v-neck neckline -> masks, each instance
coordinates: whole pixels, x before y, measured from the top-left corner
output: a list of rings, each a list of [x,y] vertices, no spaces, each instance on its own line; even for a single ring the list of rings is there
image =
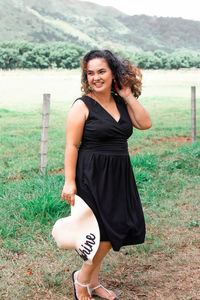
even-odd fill
[[[117,124],[120,122],[121,118],[121,113],[117,104],[117,102],[113,96],[113,98],[115,102],[117,110],[118,110],[120,116],[118,121],[103,107],[100,103],[91,97],[86,95],[86,97],[87,97],[91,99],[101,107]]]

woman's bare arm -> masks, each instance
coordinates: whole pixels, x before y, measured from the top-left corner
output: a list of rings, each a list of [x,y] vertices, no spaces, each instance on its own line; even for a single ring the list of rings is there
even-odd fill
[[[78,154],[78,151],[82,137],[84,125],[88,115],[88,110],[83,101],[77,100],[72,107],[68,115],[66,126],[66,139],[65,162],[65,182],[62,193],[62,199],[67,201],[67,203],[71,203],[71,205],[74,205],[74,202],[76,190],[75,178],[76,174],[76,166]]]
[[[140,130],[144,130],[148,129],[152,126],[152,122],[149,114],[139,101],[132,95],[130,96],[133,96],[127,99],[129,100],[125,99],[127,106],[127,107],[133,126]]]
[[[151,117],[144,107],[137,100],[133,95],[130,88],[128,87],[124,87],[121,89],[117,89],[118,94],[123,98],[127,106],[128,112],[130,116],[133,126],[141,130],[149,129],[152,125]]]

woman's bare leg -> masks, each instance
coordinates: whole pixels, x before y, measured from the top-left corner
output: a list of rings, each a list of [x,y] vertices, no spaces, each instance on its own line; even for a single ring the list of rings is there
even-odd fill
[[[102,260],[96,267],[93,271],[91,277],[90,283],[90,287],[92,288],[98,285],[99,283],[99,273],[101,268]]]
[[[101,268],[102,260],[96,267],[93,271],[90,282],[90,288],[93,288],[99,285],[100,284],[99,279],[99,273]],[[109,294],[108,293],[104,288],[100,287],[96,289],[95,288],[94,293],[101,297],[106,299],[115,299],[116,295],[115,293],[109,290],[109,291],[113,297],[111,297],[109,298]]]
[[[82,267],[78,273],[76,278],[79,282],[83,284],[87,284],[91,282],[91,280],[93,284],[97,277],[98,279],[98,274],[100,269],[101,263],[103,259],[109,251],[111,249],[111,245],[110,242],[100,242],[99,248],[93,260],[93,264],[89,265],[85,263],[83,263]],[[81,299],[87,300],[91,299],[88,293],[87,288],[76,285],[76,287],[77,297],[81,300],[83,300]],[[110,297],[111,300],[115,298],[114,297]],[[94,276],[92,280],[92,276],[92,275]]]

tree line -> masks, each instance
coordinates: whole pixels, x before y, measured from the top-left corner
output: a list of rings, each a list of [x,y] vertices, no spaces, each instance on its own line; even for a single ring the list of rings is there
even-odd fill
[[[72,69],[80,67],[80,58],[85,54],[85,50],[78,46],[62,42],[55,42],[48,44],[44,44],[24,42],[4,42],[0,44],[0,69],[35,69],[58,68],[63,68]]]
[[[0,43],[0,69],[35,69],[57,68],[72,69],[80,67],[80,63],[81,59],[86,52],[85,48],[64,42],[54,42],[47,44],[42,44],[16,41],[18,42],[4,42]],[[200,68],[200,53],[186,50],[181,50],[170,53],[167,53],[161,50],[157,50],[155,51],[137,51],[133,53],[129,51],[125,52],[119,51],[115,53],[124,58],[128,59],[136,66],[142,69],[170,69],[191,68],[193,67]]]

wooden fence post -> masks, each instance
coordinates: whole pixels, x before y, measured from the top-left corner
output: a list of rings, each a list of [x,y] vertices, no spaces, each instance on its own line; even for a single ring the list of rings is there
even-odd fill
[[[43,94],[43,102],[42,121],[41,137],[40,152],[40,164],[39,168],[40,170],[40,174],[44,175],[45,173],[47,162],[48,143],[48,131],[49,123],[50,105],[50,94]]]
[[[191,140],[193,143],[196,139],[196,88],[195,86],[191,86]]]

